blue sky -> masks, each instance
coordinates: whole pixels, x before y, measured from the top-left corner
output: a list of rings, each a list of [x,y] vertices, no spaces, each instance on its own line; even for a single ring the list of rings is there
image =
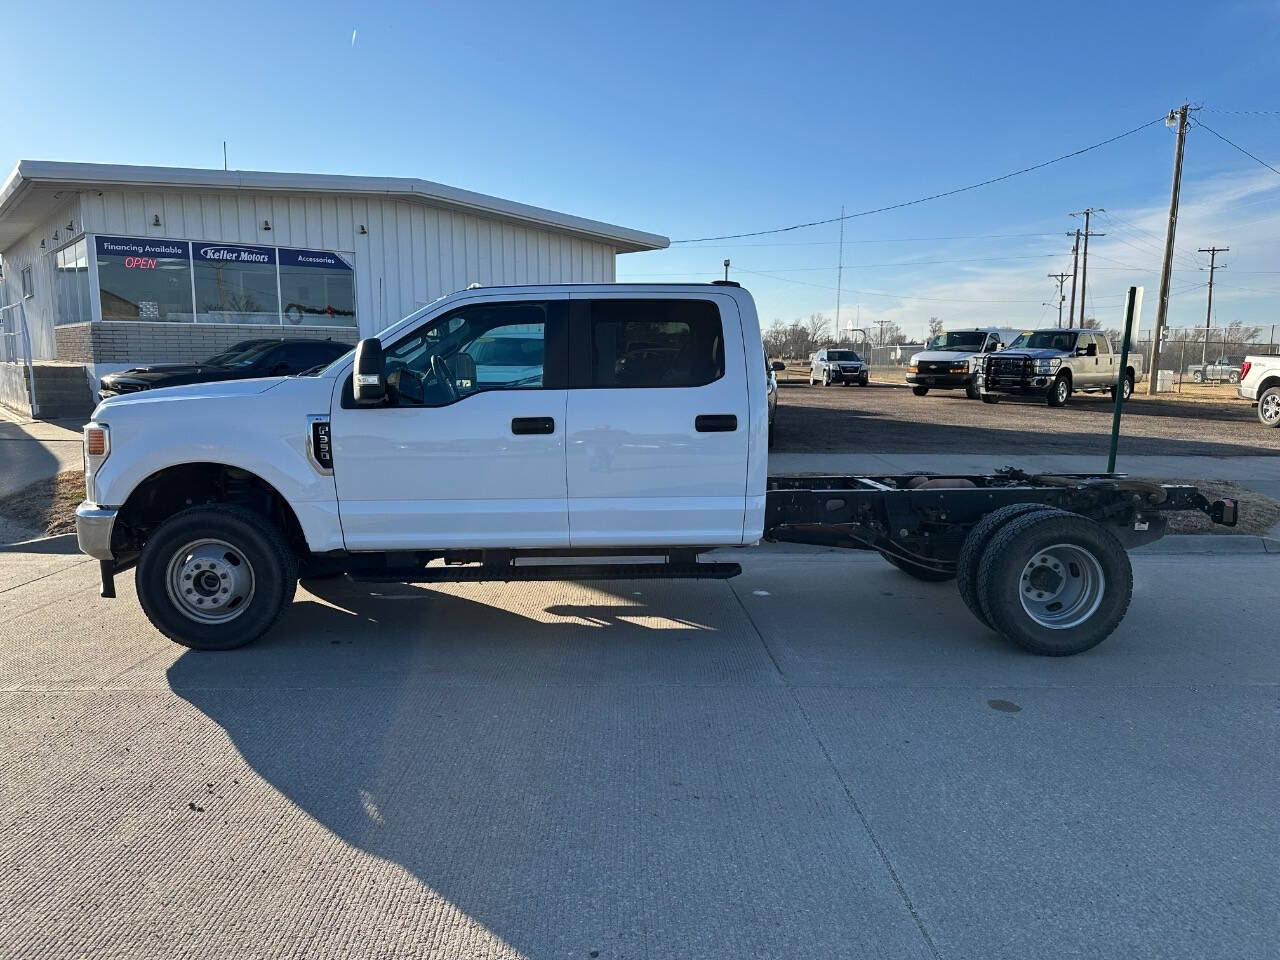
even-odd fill
[[[10,0],[5,58],[0,59],[0,164],[28,158],[218,167],[225,137],[233,168],[417,176],[683,238],[771,228],[901,201],[982,180],[1086,146],[1158,117],[1185,100],[1205,104],[1200,120],[1280,168],[1280,7],[1273,3],[1026,4],[549,4],[509,3],[17,4]],[[1157,125],[1083,157],[960,196],[846,223],[843,313],[896,321],[913,334],[936,315],[946,323],[1050,321],[1056,288],[1045,274],[1069,268],[1069,212],[1089,205],[1107,208],[1094,227],[1109,234],[1091,244],[1089,312],[1110,321],[1128,283],[1145,283],[1152,316],[1173,151],[1173,133]],[[1189,134],[1171,322],[1203,323],[1204,289],[1197,246],[1231,245],[1216,299],[1219,321],[1280,322],[1280,178],[1200,129]],[[835,311],[836,225],[724,244],[696,244],[619,258],[619,279],[711,279],[726,256],[757,298],[764,321]]]

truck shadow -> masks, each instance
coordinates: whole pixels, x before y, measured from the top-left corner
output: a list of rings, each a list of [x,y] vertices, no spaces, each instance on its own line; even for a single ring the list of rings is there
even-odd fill
[[[786,855],[770,841],[726,841],[726,802],[713,796],[717,768],[745,763],[734,752],[743,737],[748,752],[778,737],[767,714],[728,724],[723,701],[692,685],[720,686],[728,675],[781,702],[777,677],[750,631],[709,626],[718,600],[693,597],[705,584],[681,585],[653,606],[632,595],[650,584],[628,585],[616,602],[547,603],[548,594],[534,595],[527,614],[447,593],[394,586],[380,596],[341,580],[317,585],[314,600],[301,596],[272,635],[229,656],[186,652],[167,670],[170,688],[224,730],[241,756],[260,777],[345,844],[405,868],[441,900],[440,915],[465,914],[462,953],[505,955],[497,940],[529,958],[630,954],[645,946],[669,956],[698,941],[701,956],[740,956],[751,952],[749,927],[708,945],[704,925],[729,903],[772,905],[759,916],[771,937],[778,914],[811,879],[767,867]],[[654,698],[653,682],[690,684],[674,704]],[[838,935],[839,915],[823,910],[820,936]],[[785,812],[763,801],[745,813],[786,820]]]

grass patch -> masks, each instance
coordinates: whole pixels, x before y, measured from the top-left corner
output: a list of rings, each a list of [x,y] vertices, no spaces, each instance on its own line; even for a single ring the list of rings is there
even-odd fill
[[[1155,482],[1193,485],[1211,502],[1218,499],[1236,499],[1239,505],[1239,521],[1236,527],[1217,526],[1205,515],[1197,511],[1168,513],[1168,532],[1176,534],[1229,534],[1265,536],[1280,520],[1280,501],[1248,489],[1235,482],[1204,478],[1188,479],[1163,479]]]
[[[18,526],[34,531],[37,536],[48,536],[75,532],[75,509],[84,498],[85,490],[84,474],[78,470],[62,472],[54,477],[38,481],[8,495],[0,498],[0,516]]]

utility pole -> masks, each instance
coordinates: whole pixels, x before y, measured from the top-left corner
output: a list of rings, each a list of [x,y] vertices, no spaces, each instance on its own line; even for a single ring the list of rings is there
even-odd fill
[[[1218,248],[1214,245],[1209,248],[1199,248],[1198,252],[1210,254],[1211,261],[1209,271],[1210,275],[1208,285],[1208,297],[1206,313],[1206,327],[1204,343],[1202,347],[1202,365],[1207,363],[1207,346],[1210,334],[1213,298],[1213,291],[1216,263],[1216,255],[1220,252],[1229,252],[1229,247]]]
[[[840,342],[841,334],[840,320],[841,316],[841,301],[843,257],[844,214],[846,206],[842,205],[840,217],[839,246],[837,278],[837,295],[835,325],[836,329],[836,340]]]
[[[1184,103],[1179,109],[1170,111],[1166,119],[1166,126],[1177,126],[1177,136],[1168,222],[1154,329],[1152,343],[1151,368],[1148,372],[1148,395],[1155,396],[1158,390],[1160,347],[1162,334],[1167,318],[1168,305],[1179,201],[1186,133],[1188,128],[1189,104]]]
[[[877,346],[884,346],[884,327],[892,321],[886,319],[879,319],[872,321],[877,325],[878,329],[877,338],[878,342]]]
[[[1094,212],[1105,212],[1103,208],[1085,208],[1087,209],[1071,214],[1071,216],[1084,216],[1084,229],[1082,234],[1084,241],[1080,274],[1080,327],[1084,328],[1087,272],[1087,257],[1089,236],[1106,236],[1102,233],[1091,233],[1089,229],[1090,217]],[[1068,327],[1072,326],[1072,321],[1069,317]]]
[[[1057,326],[1061,329],[1062,312],[1062,308],[1065,298],[1063,293],[1063,289],[1067,276],[1073,276],[1065,273],[1051,274],[1047,276],[1052,279],[1057,281],[1059,288],[1059,295],[1057,307],[1058,311],[1058,321]]]
[[[1072,251],[1073,257],[1072,284],[1070,306],[1068,313],[1069,322],[1070,324],[1070,318],[1074,317],[1076,296],[1077,273],[1079,264],[1080,229],[1075,229],[1074,234],[1075,240]],[[1071,236],[1070,232],[1066,235]]]
[[[729,271],[731,260],[726,258],[723,262],[724,272],[724,280],[727,282],[729,279]]]

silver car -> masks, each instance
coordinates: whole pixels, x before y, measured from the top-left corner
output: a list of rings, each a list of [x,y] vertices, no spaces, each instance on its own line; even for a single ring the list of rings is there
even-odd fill
[[[811,386],[819,381],[826,387],[836,383],[844,385],[855,383],[861,386],[867,386],[869,377],[869,367],[853,349],[841,348],[827,348],[817,352],[811,360],[810,367],[809,382]]]

